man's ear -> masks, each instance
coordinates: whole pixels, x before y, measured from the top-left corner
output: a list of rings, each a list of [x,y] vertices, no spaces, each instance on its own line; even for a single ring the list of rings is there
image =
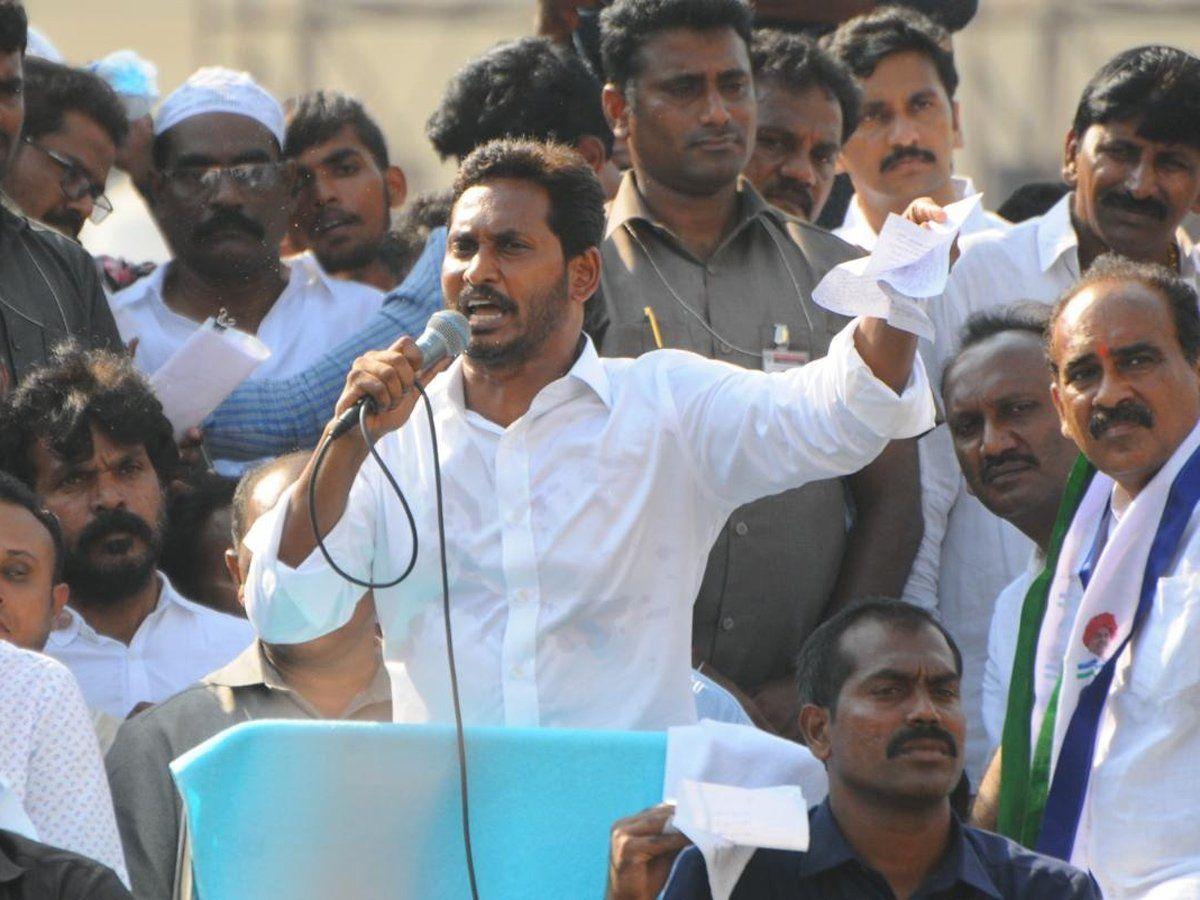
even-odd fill
[[[611,82],[604,86],[602,94],[602,105],[605,116],[616,137],[628,139],[629,130],[629,106],[626,96],[621,89]]]
[[[951,104],[953,143],[953,149],[958,150],[963,149],[964,143],[961,122],[960,106],[957,100],[951,100]]]
[[[68,584],[64,582],[53,585],[51,599],[52,621],[58,616],[69,601],[70,591]]]
[[[599,138],[592,135],[583,135],[576,141],[575,148],[591,169],[599,176],[608,158],[608,154],[603,143]]]
[[[384,177],[389,199],[389,205],[391,209],[399,209],[406,200],[408,189],[406,175],[399,166],[391,165],[384,171]]]
[[[1070,431],[1066,417],[1064,413],[1064,404],[1056,378],[1051,381],[1050,392],[1052,402],[1060,420],[1060,431],[1063,437],[1074,442],[1074,437]]]
[[[1064,145],[1064,156],[1062,170],[1063,179],[1073,190],[1077,185],[1077,169],[1076,160],[1079,149],[1079,138],[1073,128],[1067,133]]]
[[[832,742],[830,732],[831,715],[828,709],[812,704],[805,704],[801,709],[799,715],[799,727],[805,743],[816,758],[823,762],[827,762],[832,752]]]
[[[599,249],[595,247],[590,247],[569,260],[567,264],[568,288],[569,299],[581,306],[593,295],[598,288],[600,280],[601,260]]]
[[[242,580],[237,551],[232,548],[227,548],[224,552],[223,557],[225,566],[235,585],[240,588],[242,584]]]

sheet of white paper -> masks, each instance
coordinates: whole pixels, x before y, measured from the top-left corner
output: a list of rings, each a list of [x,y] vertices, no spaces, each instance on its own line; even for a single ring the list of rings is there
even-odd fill
[[[930,223],[929,227],[918,226],[899,216],[890,213],[881,231],[874,251],[870,256],[843,263],[829,272],[813,292],[813,300],[831,311],[850,316],[869,316],[883,319],[893,326],[929,339],[934,337],[933,325],[920,301],[940,295],[944,290],[949,270],[951,248],[961,226],[979,204],[982,195],[976,194],[943,208],[948,218],[945,223]]]
[[[190,428],[197,426],[247,377],[270,356],[270,350],[255,336],[233,328],[219,328],[210,316],[150,378],[150,382],[163,406],[165,414],[172,425],[177,441]]]

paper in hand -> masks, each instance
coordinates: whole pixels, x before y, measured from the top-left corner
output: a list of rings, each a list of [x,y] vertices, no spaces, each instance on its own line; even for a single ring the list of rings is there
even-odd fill
[[[189,428],[196,427],[247,377],[263,362],[270,357],[270,349],[255,336],[233,328],[219,326],[211,316],[196,329],[184,343],[149,379],[174,430],[175,440],[179,440]]]
[[[944,207],[946,223],[929,222],[927,227],[919,226],[895,214],[889,214],[871,255],[844,263],[831,270],[812,292],[814,301],[833,312],[851,316],[869,316],[883,319],[895,327],[931,340],[934,335],[933,325],[919,300],[939,296],[944,290],[949,270],[951,249],[961,227],[981,201],[981,194],[976,194]]]

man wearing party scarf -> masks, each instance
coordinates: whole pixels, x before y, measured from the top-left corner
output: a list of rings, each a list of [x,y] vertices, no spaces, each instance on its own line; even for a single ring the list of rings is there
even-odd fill
[[[1200,549],[1200,320],[1194,288],[1166,268],[1105,255],[1056,303],[1047,332],[1053,399],[1065,432],[1087,457],[1073,471],[1048,555],[1051,569],[1031,587],[1024,604],[1004,734],[999,829],[1041,850],[1092,870],[1107,897],[1200,896],[1200,819],[1194,811],[1200,792]]]

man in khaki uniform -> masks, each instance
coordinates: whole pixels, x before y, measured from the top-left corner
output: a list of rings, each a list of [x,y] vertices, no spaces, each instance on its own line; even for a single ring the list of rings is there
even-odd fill
[[[751,14],[743,0],[618,0],[602,17],[602,47],[610,80],[603,99],[616,134],[628,140],[632,163],[611,206],[603,252],[602,288],[589,314],[589,329],[604,356],[634,356],[658,347],[685,349],[751,369],[782,369],[821,357],[845,320],[814,305],[810,293],[829,268],[862,253],[832,235],[767,205],[740,173],[750,155],[756,112],[748,49]],[[818,482],[736,510],[714,547],[695,609],[693,637],[695,661],[704,671],[738,687],[755,701],[751,712],[783,734],[795,734],[793,663],[803,639],[837,604],[866,595],[899,595],[921,537],[916,455],[911,442],[902,442],[849,480]],[[854,526],[847,530],[847,487],[854,507]]]

